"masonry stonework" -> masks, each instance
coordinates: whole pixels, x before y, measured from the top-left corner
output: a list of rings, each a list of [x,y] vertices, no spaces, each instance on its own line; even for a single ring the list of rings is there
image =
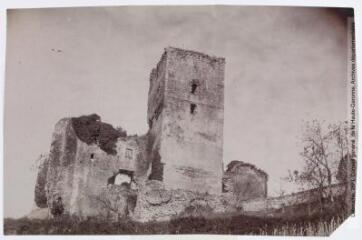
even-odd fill
[[[168,47],[164,52],[156,67],[151,71],[148,98],[147,120],[150,130],[143,136],[128,136],[122,131],[114,129],[110,124],[103,123],[98,115],[94,114],[77,118],[64,118],[55,125],[49,155],[42,160],[35,189],[35,200],[38,207],[48,208],[53,216],[57,214],[68,214],[82,217],[101,216],[115,220],[126,215],[137,221],[166,220],[179,215],[192,214],[196,212],[210,213],[223,213],[240,211],[242,205],[240,201],[265,198],[267,193],[267,174],[249,164],[233,161],[224,174],[223,167],[223,126],[224,104],[224,75],[225,59],[211,56],[202,53]],[[223,192],[223,187],[229,190]]]
[[[72,119],[67,118],[59,121],[56,125],[52,140],[52,144],[46,167],[48,167],[46,173],[43,166],[41,173],[43,178],[46,177],[46,185],[37,195],[46,195],[47,199],[47,206],[52,210],[55,204],[59,202],[63,205],[64,213],[83,217],[100,215],[104,210],[104,200],[101,199],[102,195],[109,185],[109,179],[118,174],[123,170],[134,173],[136,177],[141,175],[138,171],[143,171],[140,167],[143,156],[140,157],[143,153],[140,147],[138,141],[142,140],[142,137],[131,137],[119,138],[116,144],[117,154],[113,155],[105,152],[97,144],[88,144],[80,140],[77,136],[73,128]]]
[[[151,74],[150,81],[148,120],[153,141],[152,146],[153,159],[152,164],[152,176],[158,175],[153,173],[159,169],[159,177],[153,178],[164,182],[166,189],[182,189],[214,193],[221,193],[221,182],[223,171],[222,167],[223,155],[223,120],[224,98],[224,66],[226,61],[222,58],[212,57],[201,53],[173,48],[166,48],[161,60]]]
[[[231,192],[236,196],[239,201],[242,201],[252,199],[263,199],[267,197],[267,185],[268,175],[263,171],[257,168],[253,165],[240,161],[234,160],[229,163],[223,177],[223,192]]]

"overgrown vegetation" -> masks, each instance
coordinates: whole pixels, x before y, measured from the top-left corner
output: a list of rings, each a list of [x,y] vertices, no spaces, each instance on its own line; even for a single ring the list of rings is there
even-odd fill
[[[86,220],[81,220],[75,217],[63,216],[62,217],[48,220],[31,220],[24,218],[16,220],[12,219],[6,219],[4,224],[5,234],[35,235],[36,234],[224,234],[257,235],[321,235],[325,236],[331,234],[344,220],[343,216],[323,214],[317,217],[299,218],[292,220],[287,220],[279,218],[268,218],[254,217],[242,215],[207,219],[203,217],[189,217],[177,218],[167,222],[156,222],[140,223],[131,221],[125,218],[117,222],[113,222],[90,218]]]
[[[268,229],[262,229],[259,234],[262,235],[267,235],[290,236],[327,236],[331,234],[335,230],[343,223],[344,219],[343,217],[337,216],[332,218],[328,220],[316,222],[302,222],[302,224],[290,223],[276,227],[272,230]]]
[[[76,134],[79,139],[84,142],[88,144],[97,144],[101,149],[109,154],[115,155],[117,153],[116,148],[116,144],[118,137],[127,137],[127,132],[120,127],[116,129],[110,124],[102,122],[100,116],[96,114],[92,114],[90,115],[81,116],[76,118],[72,118],[72,124]]]
[[[60,215],[54,218],[45,220],[31,220],[26,218],[18,219],[5,219],[4,224],[4,230],[7,235],[14,234],[25,235],[48,234],[125,234],[227,234],[250,235],[302,235],[309,236],[313,235],[322,236],[329,236],[345,219],[344,201],[341,197],[332,202],[325,202],[326,211],[321,211],[317,203],[309,203],[309,207],[313,208],[308,210],[308,205],[304,204],[289,206],[282,210],[276,210],[260,213],[253,213],[253,216],[240,214],[231,215],[229,214],[209,214],[213,211],[201,201],[197,201],[188,207],[186,214],[182,214],[169,221],[161,222],[154,221],[145,223],[135,222],[125,215],[117,220],[119,221],[112,221],[107,217],[102,217],[83,219],[74,216]]]
[[[332,184],[342,179],[346,185],[346,202],[351,205],[353,200],[352,196],[351,182],[353,174],[351,172],[352,168],[347,166],[353,163],[350,158],[351,154],[351,145],[349,142],[349,130],[347,122],[340,122],[326,125],[324,121],[314,120],[310,122],[305,122],[301,138],[302,150],[300,154],[303,165],[301,169],[292,171],[289,170],[289,175],[286,179],[291,182],[295,183],[306,189],[318,189],[321,208],[323,198],[326,197],[333,200],[332,192],[331,188]],[[349,205],[347,211],[351,213],[353,211]]]
[[[82,219],[75,216],[69,216],[65,214],[61,214],[51,219],[37,220],[31,220],[26,218],[16,219],[5,219],[4,224],[4,232],[8,235],[14,234],[23,235],[52,234],[70,234],[74,235],[87,234],[227,234],[250,235],[302,235],[309,236],[313,235],[322,236],[328,236],[345,221],[346,215],[344,196],[339,196],[333,202],[325,198],[323,211],[318,206],[318,201],[287,206],[282,209],[271,209],[266,211],[254,212],[250,215],[245,214],[214,213],[212,209],[203,200],[196,200],[189,205],[183,214],[178,215],[169,221],[161,222],[154,221],[143,223],[132,221],[125,213],[120,217],[114,218],[110,216],[102,216],[86,219]],[[116,219],[119,221],[113,221],[109,219]],[[132,202],[136,199],[130,199]]]

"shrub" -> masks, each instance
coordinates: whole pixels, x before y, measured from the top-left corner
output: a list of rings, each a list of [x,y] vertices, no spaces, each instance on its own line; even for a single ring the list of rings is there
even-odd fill
[[[328,236],[343,222],[345,218],[337,215],[331,216],[322,216],[312,219],[301,218],[288,221],[275,218],[264,218],[240,215],[232,217],[224,217],[211,219],[207,219],[203,217],[191,217],[177,218],[167,222],[148,222],[144,223],[134,222],[126,218],[122,219],[118,222],[107,221],[96,218],[89,218],[84,220],[74,217],[65,215],[54,219],[42,220],[31,220],[26,218],[18,219],[5,219],[4,226],[5,234],[23,234],[27,235],[32,234],[105,234],[200,234],[230,234],[253,235],[285,235]]]
[[[51,207],[51,214],[56,217],[58,217],[62,215],[64,211],[64,208],[61,197],[58,197],[53,203]]]
[[[78,138],[82,141],[88,144],[96,144],[104,151],[109,154],[115,155],[117,153],[116,148],[116,142],[119,137],[126,137],[128,133],[118,126],[118,130],[116,129],[110,124],[102,122],[100,117],[96,114],[90,114],[92,115],[81,116],[76,118],[72,118],[72,125]]]

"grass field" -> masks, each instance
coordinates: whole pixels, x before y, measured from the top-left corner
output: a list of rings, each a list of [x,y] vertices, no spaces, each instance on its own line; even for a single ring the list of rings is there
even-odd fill
[[[5,234],[33,235],[42,234],[99,234],[103,235],[108,234],[212,234],[265,235],[307,235],[328,236],[344,221],[343,217],[325,214],[318,217],[302,218],[285,220],[277,218],[266,218],[247,216],[242,215],[209,219],[193,217],[179,218],[166,222],[154,222],[142,223],[134,222],[128,219],[124,219],[118,222],[108,222],[93,218],[85,220],[81,220],[77,218],[64,216],[56,219],[42,220],[30,220],[26,218],[18,219],[5,219],[4,224],[4,228]]]

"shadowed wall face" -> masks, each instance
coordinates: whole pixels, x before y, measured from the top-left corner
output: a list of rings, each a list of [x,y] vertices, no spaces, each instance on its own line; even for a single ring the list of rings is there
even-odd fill
[[[222,164],[223,154],[223,111],[224,89],[224,59],[209,56],[195,52],[172,48],[167,48],[162,72],[156,81],[164,81],[164,87],[162,107],[162,118],[158,118],[152,126],[162,125],[156,134],[158,140],[160,159],[157,164],[162,164],[162,179],[167,189],[174,189],[178,188],[213,193],[221,193]],[[149,102],[149,107],[153,106],[154,102]],[[150,93],[157,94],[157,90]]]

